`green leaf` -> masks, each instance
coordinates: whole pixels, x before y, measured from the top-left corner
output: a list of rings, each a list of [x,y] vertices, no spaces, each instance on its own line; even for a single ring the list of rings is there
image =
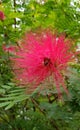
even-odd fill
[[[4,107],[8,105],[9,104],[11,103],[9,102],[2,102],[1,104],[0,102],[0,107]]]
[[[5,94],[5,90],[4,89],[0,89],[0,94]]]
[[[7,85],[2,85],[1,87],[8,90],[11,89],[11,86]]]
[[[5,110],[7,110],[13,107],[15,103],[16,102],[10,102],[7,106],[6,108],[5,106]]]

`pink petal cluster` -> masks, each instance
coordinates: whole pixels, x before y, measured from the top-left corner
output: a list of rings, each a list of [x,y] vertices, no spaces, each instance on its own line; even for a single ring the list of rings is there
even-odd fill
[[[0,20],[4,20],[5,18],[5,16],[3,12],[1,10],[0,13]]]
[[[14,52],[15,51],[15,47],[13,46],[6,46],[5,43],[2,47],[5,52]]]
[[[30,86],[34,89],[36,88],[41,84],[42,86],[45,81],[46,83],[46,79],[52,79],[48,81],[51,82],[53,81],[53,85],[54,83],[56,87],[58,92],[59,96],[61,96],[61,86],[63,87],[65,92],[68,93],[65,83],[64,73],[66,72],[68,66],[68,62],[72,61],[74,57],[74,55],[72,51],[71,50],[71,45],[72,45],[70,40],[67,39],[66,40],[64,35],[62,35],[58,37],[52,33],[52,32],[48,30],[48,31],[37,32],[35,33],[31,32],[27,33],[23,41],[20,45],[20,47],[16,47],[15,51],[14,52],[15,56],[11,58],[12,64],[13,62],[12,66],[17,79],[20,83],[25,85],[28,83],[29,83],[33,86]],[[46,86],[47,88],[47,83]]]

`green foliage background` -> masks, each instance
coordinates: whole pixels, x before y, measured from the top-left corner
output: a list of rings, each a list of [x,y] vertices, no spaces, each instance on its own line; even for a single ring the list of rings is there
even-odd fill
[[[69,99],[63,92],[63,96],[64,102],[57,99],[57,92],[54,91],[50,92],[49,90],[45,90],[47,94],[45,97],[44,92],[43,90],[39,96],[36,91],[31,95],[26,95],[25,92],[25,88],[21,88],[16,85],[13,81],[13,75],[10,67],[9,54],[4,52],[2,48],[5,43],[8,46],[16,44],[18,44],[18,42],[27,31],[32,30],[36,30],[40,28],[50,28],[59,33],[57,34],[64,33],[65,33],[67,38],[68,37],[72,38],[75,43],[75,45],[79,46],[80,40],[80,1],[78,0],[74,1],[68,0],[40,0],[38,3],[37,0],[2,0],[2,2],[0,2],[0,10],[4,12],[6,19],[3,21],[0,20],[0,130],[54,130],[80,130],[80,57],[78,54],[77,59],[77,64],[73,63],[74,64],[70,64],[70,68],[68,69],[72,72],[68,74],[68,78],[66,78],[67,87],[68,87],[71,97]]]

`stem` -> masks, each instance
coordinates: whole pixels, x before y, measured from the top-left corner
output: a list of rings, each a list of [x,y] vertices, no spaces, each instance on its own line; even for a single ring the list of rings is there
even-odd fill
[[[13,0],[14,4],[14,12],[16,12],[15,8],[16,6],[16,0]],[[14,18],[14,23],[15,31],[16,33],[16,18]]]
[[[58,96],[56,94],[54,99],[51,99],[51,96],[47,95],[47,96],[49,103],[52,103],[58,99]]]
[[[59,127],[58,129],[56,122],[55,124],[55,120],[51,120],[50,123],[53,127],[54,128],[56,129],[54,130],[59,130]]]
[[[42,114],[43,112],[43,115],[45,115],[45,111],[39,107],[39,105],[36,101],[35,99],[31,98],[32,103],[36,106],[34,107],[37,107]]]
[[[34,100],[36,99],[31,98],[32,102],[35,106],[36,107],[37,107],[42,114],[46,116],[46,115],[43,109],[40,108],[38,103]],[[56,123],[55,124],[55,120],[51,119],[53,120],[50,120],[50,124],[51,124],[54,129],[55,127],[55,130],[59,130]]]

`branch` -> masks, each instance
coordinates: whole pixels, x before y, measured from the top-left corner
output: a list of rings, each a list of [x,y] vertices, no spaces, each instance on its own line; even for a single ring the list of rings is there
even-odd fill
[[[42,109],[40,108],[38,103],[37,103],[35,99],[31,98],[32,103],[36,106],[34,107],[37,107],[41,113],[43,113],[44,116],[45,114],[45,113],[44,109]]]

